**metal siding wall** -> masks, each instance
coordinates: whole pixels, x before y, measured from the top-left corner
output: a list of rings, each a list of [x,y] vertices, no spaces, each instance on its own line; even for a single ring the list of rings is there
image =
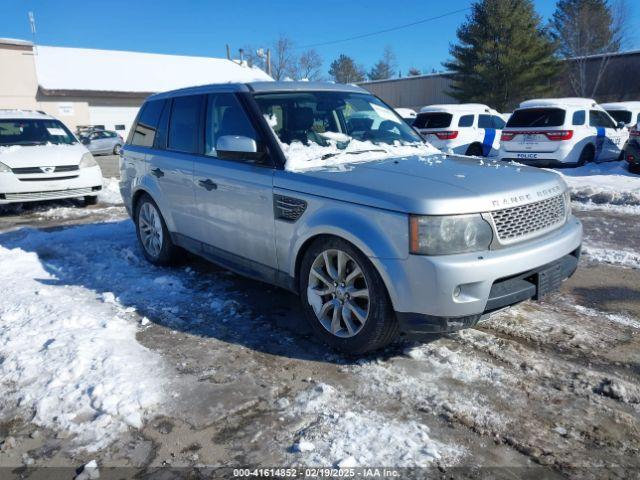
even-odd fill
[[[441,103],[458,103],[456,100],[450,97],[445,93],[449,88],[452,82],[443,75],[427,75],[429,76],[408,77],[397,79],[373,82],[366,82],[359,85],[376,95],[392,106],[410,108],[417,110],[426,105]]]

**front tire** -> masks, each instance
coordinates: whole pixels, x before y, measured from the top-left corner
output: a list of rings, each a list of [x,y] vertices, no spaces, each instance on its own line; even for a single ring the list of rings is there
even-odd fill
[[[85,206],[96,205],[98,201],[98,197],[96,196],[85,196],[84,199],[84,204]]]
[[[587,145],[583,150],[580,155],[577,165],[579,167],[583,166],[594,161],[595,157],[595,151],[594,149],[591,145]]]
[[[473,144],[468,147],[466,154],[468,156],[484,157],[483,156],[483,150],[481,145],[477,144]]]
[[[113,149],[113,155],[119,155],[121,151],[122,146],[118,144],[116,144]]]
[[[335,237],[326,237],[317,240],[308,248],[303,258],[299,274],[299,285],[302,306],[305,316],[316,336],[331,347],[344,353],[356,355],[379,349],[389,344],[397,336],[398,324],[386,288],[379,274],[369,259],[350,243]]]
[[[178,247],[174,246],[164,220],[157,205],[149,195],[143,195],[139,200],[136,205],[134,218],[136,227],[136,232],[141,248],[146,259],[151,263],[158,266],[167,266],[175,263],[177,259]]]

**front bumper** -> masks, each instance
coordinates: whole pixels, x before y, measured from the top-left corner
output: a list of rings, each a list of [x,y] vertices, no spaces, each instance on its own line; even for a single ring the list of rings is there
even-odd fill
[[[14,173],[0,173],[0,204],[16,203],[80,197],[97,195],[102,188],[103,183],[101,170],[99,166],[79,169],[74,177],[61,179],[51,178],[38,178],[30,180],[19,179]]]
[[[386,285],[393,305],[399,319],[420,316],[454,319],[475,318],[497,308],[497,304],[488,303],[497,293],[491,289],[500,281],[534,273],[543,266],[547,266],[570,254],[576,256],[582,242],[582,224],[572,215],[564,226],[543,236],[510,247],[482,252],[455,255],[435,256],[410,255],[404,259],[371,259],[381,273]],[[510,303],[518,303],[519,299]]]

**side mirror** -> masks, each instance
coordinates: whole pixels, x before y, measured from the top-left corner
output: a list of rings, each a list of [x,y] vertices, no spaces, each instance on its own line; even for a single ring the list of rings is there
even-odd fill
[[[244,136],[226,135],[221,137],[217,140],[216,147],[217,157],[225,159],[235,159],[239,160],[244,159],[257,160],[261,160],[266,156],[265,152],[260,149],[258,144],[254,139]]]
[[[617,129],[624,129],[626,126],[627,125],[623,122],[618,122],[617,125]]]
[[[87,137],[82,137],[80,140],[82,144],[87,145],[91,143],[91,140]]]

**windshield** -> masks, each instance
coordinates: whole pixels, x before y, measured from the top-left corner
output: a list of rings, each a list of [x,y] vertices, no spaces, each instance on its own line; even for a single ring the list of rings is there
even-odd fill
[[[517,110],[512,114],[505,127],[514,127],[518,128],[525,127],[556,127],[563,126],[565,121],[565,110],[557,108],[532,108],[528,109]]]
[[[0,146],[12,146],[16,145],[25,146],[53,144],[58,145],[70,145],[78,142],[69,130],[59,120],[45,119],[0,119]]]
[[[624,110],[607,110],[607,113],[617,122],[623,122],[624,124],[628,124],[632,123],[632,112]]]
[[[351,140],[391,145],[398,144],[422,143],[421,139],[415,131],[402,120],[398,115],[376,98],[370,95],[345,92],[286,92],[288,93],[258,94],[255,98],[262,112],[282,143],[287,144],[299,142],[305,145],[316,144],[322,146],[329,146],[333,143],[339,148],[344,149]]]

